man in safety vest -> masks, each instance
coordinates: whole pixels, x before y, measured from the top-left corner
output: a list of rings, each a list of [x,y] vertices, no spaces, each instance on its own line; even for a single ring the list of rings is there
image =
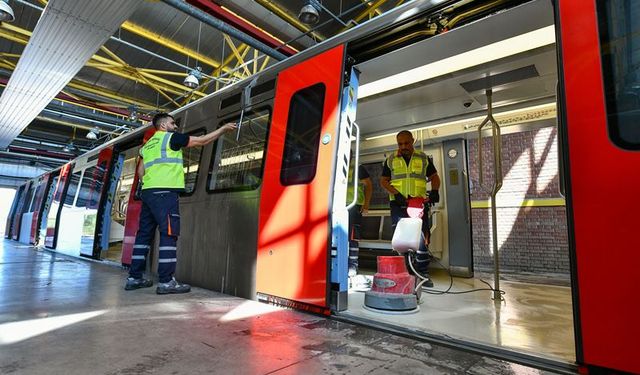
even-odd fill
[[[407,217],[407,199],[414,197],[424,198],[429,203],[438,203],[439,196],[440,179],[435,168],[429,161],[427,155],[413,147],[414,141],[412,133],[406,130],[398,133],[396,137],[398,146],[398,150],[388,157],[384,162],[382,175],[380,181],[383,188],[390,193],[390,211],[394,230],[400,218]],[[430,225],[425,206],[425,213],[422,226],[423,238],[422,246],[417,250],[416,259],[416,270],[428,277],[428,269],[430,258],[428,251]],[[423,285],[431,288],[434,283],[430,280]],[[431,190],[427,192],[427,180],[431,182]]]
[[[178,283],[173,276],[176,268],[176,251],[177,239],[180,233],[179,193],[183,191],[185,186],[182,148],[202,146],[208,144],[227,132],[237,129],[236,124],[226,124],[212,132],[201,136],[190,136],[176,132],[177,126],[173,117],[166,113],[157,113],[151,121],[157,130],[141,149],[137,172],[142,185],[140,197],[142,201],[142,209],[140,215],[139,228],[136,236],[129,275],[124,290],[132,290],[152,286],[152,281],[142,278],[146,265],[146,256],[151,248],[151,244],[158,226],[160,234],[158,264],[158,285],[156,290],[157,294],[186,293],[190,291],[190,285]]]
[[[373,185],[370,177],[366,169],[362,165],[358,165],[358,178],[359,182],[357,188],[356,205],[349,209],[349,256],[348,265],[349,287],[354,290],[359,291],[363,291],[368,290],[371,286],[371,281],[366,276],[357,274],[358,268],[359,243],[361,232],[362,215],[367,213],[368,211],[373,189]],[[349,170],[346,202],[349,204],[354,200],[354,160],[352,157]]]

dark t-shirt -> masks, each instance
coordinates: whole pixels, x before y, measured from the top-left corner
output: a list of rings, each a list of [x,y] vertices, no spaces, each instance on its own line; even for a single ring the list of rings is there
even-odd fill
[[[437,173],[437,171],[434,165],[430,162],[429,163],[428,167],[427,165],[426,173],[427,177],[429,177]],[[387,164],[386,159],[384,163],[383,162],[383,167],[382,176],[387,177],[391,177],[391,171]],[[408,166],[410,161],[410,157],[408,158],[403,156],[403,158]]]
[[[370,178],[370,176],[366,169],[361,164],[358,169],[358,176],[359,180]]]

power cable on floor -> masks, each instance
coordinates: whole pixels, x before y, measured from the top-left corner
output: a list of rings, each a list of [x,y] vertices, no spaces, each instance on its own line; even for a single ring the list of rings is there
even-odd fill
[[[432,288],[421,286],[424,282],[425,278],[416,271],[413,265],[414,256],[411,252],[409,264],[414,273],[420,278],[424,280],[417,285],[422,287],[422,291],[426,293],[434,295],[455,294],[463,294],[484,291],[497,291],[490,284],[482,279],[477,279],[488,286],[488,288],[477,288],[464,291],[451,291],[453,284],[453,277],[451,273],[449,268],[446,267],[435,258],[432,259],[439,265],[446,270],[450,280],[449,287],[445,290],[435,290]],[[503,290],[499,290],[501,297],[507,293]]]

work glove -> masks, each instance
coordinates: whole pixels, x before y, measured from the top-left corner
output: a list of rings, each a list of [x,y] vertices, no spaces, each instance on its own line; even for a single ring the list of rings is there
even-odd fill
[[[402,207],[406,207],[407,205],[407,201],[405,197],[400,193],[399,192],[395,194],[394,195],[395,201],[398,205]]]
[[[438,203],[440,199],[438,190],[432,190],[428,192],[429,203],[436,204],[434,203]]]

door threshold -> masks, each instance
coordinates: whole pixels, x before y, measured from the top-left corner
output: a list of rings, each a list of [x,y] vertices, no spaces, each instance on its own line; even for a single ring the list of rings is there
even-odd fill
[[[363,326],[400,336],[425,342],[432,343],[455,349],[469,352],[516,363],[536,368],[542,370],[555,372],[563,374],[575,374],[579,371],[577,364],[554,359],[547,357],[538,356],[496,346],[485,344],[441,334],[416,330],[378,321],[371,319],[353,315],[346,312],[332,312],[330,318],[339,321]]]

